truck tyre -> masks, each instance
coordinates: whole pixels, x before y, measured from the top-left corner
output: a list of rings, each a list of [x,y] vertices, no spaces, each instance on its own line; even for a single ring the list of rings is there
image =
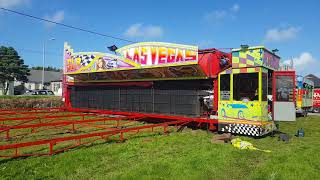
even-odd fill
[[[307,113],[306,110],[303,110],[302,115],[303,117],[307,117]]]

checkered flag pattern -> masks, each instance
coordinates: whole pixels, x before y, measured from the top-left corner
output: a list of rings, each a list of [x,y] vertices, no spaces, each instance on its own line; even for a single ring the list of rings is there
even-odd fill
[[[91,61],[96,57],[93,55],[83,55],[79,57],[81,60],[80,62],[81,66],[86,66],[91,63]]]
[[[261,127],[256,125],[248,124],[234,124],[236,123],[232,124],[221,125],[220,130],[220,131],[225,132],[237,134],[244,135],[254,136],[258,136],[262,135],[261,132]]]

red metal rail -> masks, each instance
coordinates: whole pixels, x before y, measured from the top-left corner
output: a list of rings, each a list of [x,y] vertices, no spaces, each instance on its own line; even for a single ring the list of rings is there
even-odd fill
[[[5,118],[0,118],[0,121],[18,121],[33,120],[37,120],[42,119],[40,120],[49,119],[65,118],[74,117],[82,117],[84,118],[86,116],[93,116],[95,115],[81,114],[70,114],[66,115],[58,115],[42,116],[31,116],[21,117]]]
[[[78,109],[74,108],[42,108],[40,109],[28,109],[6,110],[0,110],[0,115],[7,115],[7,118],[1,117],[0,120],[9,124],[0,125],[0,133],[5,133],[5,134],[0,146],[0,153],[6,153],[4,154],[0,154],[0,157],[36,156],[45,155],[50,155],[61,152],[82,145],[95,142],[100,139],[104,139],[112,136],[119,135],[121,141],[124,139],[124,134],[137,133],[145,129],[150,129],[153,133],[154,128],[161,127],[163,128],[163,132],[166,133],[169,126],[182,126],[195,121],[199,125],[203,123],[208,123],[211,130],[214,130],[218,120],[211,120],[204,118],[199,118],[179,116],[155,114],[149,114],[130,112],[121,112],[105,110]],[[23,140],[31,135],[34,137],[41,132],[46,132],[53,129],[58,131],[65,137],[55,137],[51,139],[43,139],[41,135],[39,139],[29,141]],[[80,135],[68,134],[60,132],[69,126],[73,126],[71,129],[74,133],[76,129],[75,124],[80,128],[92,128],[93,132],[87,131]],[[47,145],[49,151],[44,153],[26,153],[20,149],[43,145]],[[154,124],[141,125],[135,126],[142,119],[148,119],[157,120],[158,123]],[[78,141],[75,143],[63,148],[55,146],[59,143],[70,142],[71,141]],[[32,132],[24,132],[19,134],[15,131],[26,129],[30,128]],[[49,113],[63,113],[65,114],[53,115]],[[9,117],[12,115],[22,116],[24,117]],[[105,124],[105,121],[114,122]],[[81,119],[68,119],[71,118],[77,118],[77,117]],[[35,121],[37,120],[42,120],[37,123]],[[159,124],[158,120],[162,120]],[[15,139],[15,143],[11,141]],[[37,114],[43,114],[38,116]]]
[[[120,140],[124,140],[124,134],[137,133],[145,129],[150,129],[153,133],[154,128],[161,127],[163,128],[163,132],[166,133],[169,126],[180,126],[185,125],[191,122],[206,123],[213,125],[217,121],[200,118],[193,118],[180,116],[176,116],[153,114],[148,114],[128,112],[118,112],[103,110],[73,109],[57,108],[43,108],[39,109],[28,109],[6,110],[0,110],[0,114],[10,116],[5,118],[1,116],[0,121],[9,123],[7,124],[0,125],[0,133],[6,133],[0,145],[0,157],[36,156],[43,155],[51,155],[60,152],[85,144],[94,142],[100,139],[104,139],[119,134]],[[53,129],[58,131],[65,137],[57,137],[46,139],[39,135],[40,139],[26,141],[25,138],[29,137],[29,135],[35,136],[42,131],[42,133]],[[79,135],[67,134],[60,131],[72,125],[72,132],[75,132],[75,124],[80,128],[93,128],[93,132],[87,131]],[[45,145],[49,147],[48,152],[42,153],[27,153],[22,150],[25,148],[31,147]],[[150,119],[162,119],[161,123],[141,125],[141,123],[136,126],[137,122],[145,118]],[[74,144],[63,148],[55,146],[59,143],[67,142],[71,141],[78,141]],[[30,128],[31,132],[26,132],[24,131],[18,135],[16,131],[26,129]],[[50,115],[50,113],[66,113],[59,115]],[[21,115],[24,117],[9,117],[12,115]],[[71,118],[76,118],[80,116],[80,119],[68,119]],[[105,121],[113,122],[115,123],[105,123]],[[44,115],[37,116],[37,113]],[[42,120],[37,123],[36,124],[37,120]]]
[[[75,131],[75,125],[80,124],[90,123],[97,122],[113,121],[117,121],[117,125],[119,126],[119,120],[126,120],[130,118],[126,117],[121,117],[109,118],[105,117],[107,118],[100,118],[88,120],[74,120],[64,121],[48,122],[44,123],[28,124],[9,125],[0,125],[0,133],[5,131],[6,133],[5,139],[10,139],[10,130],[19,129],[24,129],[31,128],[34,132],[35,130],[35,128],[45,127],[64,126],[72,125],[72,130]],[[129,117],[132,118],[139,118],[138,116],[136,117]]]
[[[209,129],[212,130],[216,130],[216,125],[218,124],[218,120],[216,119],[211,119],[199,117],[190,117],[174,115],[155,114],[147,113],[127,112],[118,111],[104,110],[87,109],[73,108],[67,108],[67,111],[70,112],[80,112],[95,113],[109,115],[115,115],[134,116],[144,116],[145,118],[154,119],[159,119],[168,121],[169,120],[176,120],[192,122],[201,123],[208,123],[209,125]]]
[[[124,133],[145,129],[159,127],[163,127],[163,130],[165,134],[169,125],[173,125],[178,124],[183,122],[179,121],[172,121],[174,122],[169,122],[157,124],[146,125],[137,127],[121,129],[117,130],[107,131],[103,132],[91,133],[81,135],[66,137],[55,138],[53,139],[40,140],[29,142],[18,143],[3,145],[0,146],[0,150],[15,149],[26,147],[41,145],[48,144],[49,146],[49,153],[40,154],[42,155],[51,155],[57,152],[53,150],[53,146],[60,142],[70,141],[75,140],[79,140],[94,137],[99,137],[103,138],[103,136],[120,134],[120,140],[124,140]],[[19,155],[16,150],[14,156],[19,156]]]

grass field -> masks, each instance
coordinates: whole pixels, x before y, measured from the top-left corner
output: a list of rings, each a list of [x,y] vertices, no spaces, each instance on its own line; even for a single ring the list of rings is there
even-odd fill
[[[35,107],[39,108],[52,107],[58,107],[63,105],[62,98],[58,96],[43,96],[39,95],[35,96],[0,96],[0,109],[4,109],[23,108],[30,108]]]
[[[260,139],[245,137],[240,138],[252,142],[257,148],[271,150],[271,154],[259,151],[240,150],[236,149],[229,144],[212,144],[211,139],[214,135],[203,130],[196,130],[186,129],[182,132],[176,132],[166,135],[156,134],[152,135],[144,134],[140,137],[131,138],[123,143],[112,142],[86,147],[80,147],[57,155],[46,157],[35,157],[0,160],[0,179],[318,179],[320,175],[320,117],[312,116],[305,118],[300,118],[295,122],[286,122],[280,123],[280,128],[282,132],[289,133],[292,137],[289,143],[281,142],[275,137],[267,137]],[[301,127],[305,130],[306,136],[302,138],[294,137],[295,132]]]
[[[0,99],[36,99],[51,98],[56,96],[37,95],[38,96],[32,95],[7,95],[3,96],[5,95],[0,95]]]

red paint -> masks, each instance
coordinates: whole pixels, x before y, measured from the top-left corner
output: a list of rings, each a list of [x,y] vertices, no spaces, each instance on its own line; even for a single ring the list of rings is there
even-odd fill
[[[177,126],[185,125],[194,121],[205,123],[209,123],[211,128],[214,129],[212,125],[218,122],[215,120],[210,120],[203,118],[194,118],[179,116],[175,116],[156,114],[149,114],[125,112],[117,112],[100,110],[78,109],[72,108],[64,109],[60,108],[61,112],[69,111],[78,114],[70,114],[51,116],[44,116],[43,118],[48,119],[56,117],[64,117],[66,118],[80,116],[97,116],[97,118],[85,120],[66,120],[60,121],[52,120],[54,121],[36,123],[29,121],[25,121],[21,124],[13,125],[11,122],[10,125],[0,127],[0,131],[5,132],[5,137],[10,138],[18,138],[14,134],[10,133],[10,129],[21,129],[30,128],[32,132],[24,134],[19,134],[19,136],[23,135],[34,134],[41,131],[37,128],[49,127],[54,128],[62,128],[63,132],[71,124],[75,131],[80,126],[91,126],[97,128],[103,129],[102,131],[82,132],[84,134],[67,136],[67,134],[62,134],[62,137],[58,137],[46,139],[38,139],[33,141],[23,142],[9,142],[9,143],[0,145],[0,152],[11,149],[15,150],[13,154],[5,155],[0,154],[0,157],[38,156],[51,155],[85,144],[91,143],[97,140],[108,138],[109,136],[120,135],[121,139],[124,139],[126,133],[137,133],[144,129],[148,129],[152,130],[157,127],[163,127],[163,133],[167,133],[168,127],[172,125]],[[142,120],[145,118],[149,118],[162,119],[163,123],[141,125],[127,128],[123,127],[119,129],[113,127],[119,125],[123,126],[131,122]],[[40,145],[48,147],[48,153],[24,153],[21,148],[36,146],[42,146]],[[2,112],[14,114],[14,112],[18,113],[37,112],[44,112],[45,109],[27,109],[29,110],[18,109],[20,110],[1,110],[0,112]],[[76,143],[70,146],[59,149],[58,143],[68,142],[66,141],[76,141]],[[117,124],[92,124],[96,122],[103,122],[105,121],[117,121]],[[122,115],[119,117],[112,117],[114,118],[100,116],[102,115]],[[34,115],[29,117],[24,117],[24,120],[34,120]],[[13,122],[18,119],[16,117],[7,119],[7,121]],[[119,123],[119,120],[129,121]],[[49,113],[52,109],[46,109]],[[36,118],[42,118],[42,115]],[[92,114],[87,114],[89,112]]]
[[[139,62],[140,60],[138,49],[135,49],[134,54],[133,60],[137,63],[141,63]]]
[[[108,83],[68,83],[69,86],[130,86],[147,87],[151,87],[153,84],[153,82],[149,81],[142,81],[140,82],[124,82]]]
[[[196,54],[191,54],[193,53],[188,50],[186,50],[185,53],[186,53],[186,57],[185,60],[187,61],[191,61],[196,60]]]
[[[147,57],[146,50],[143,46],[141,49],[141,51],[140,64],[145,65],[147,64]]]
[[[176,62],[182,61],[183,59],[182,50],[178,50],[176,60]]]
[[[207,77],[211,77],[213,78],[217,77],[218,73],[219,73],[225,69],[226,69],[231,66],[231,53],[225,53],[216,49],[212,48],[213,49],[207,49],[199,50],[198,57],[199,61],[199,65],[206,75]],[[220,62],[222,58],[224,58],[225,56],[228,60],[227,65],[224,67],[220,67]]]
[[[167,55],[167,49],[160,47],[158,51],[159,51],[158,59],[159,57],[158,61],[158,64],[162,64],[166,63]]]
[[[168,52],[167,61],[169,63],[173,63],[175,60],[175,52],[172,48],[168,48]]]
[[[314,90],[313,103],[313,107],[316,108],[320,108],[320,88],[315,88]]]
[[[218,109],[218,78],[215,78],[213,84],[214,82],[214,100],[213,111],[216,112],[217,115]]]
[[[274,98],[273,97],[273,102],[277,101],[276,100],[276,77],[279,76],[287,76],[292,77],[294,85],[293,83],[293,102],[296,102],[296,78],[295,71],[274,71],[273,74],[273,78],[272,82],[273,86],[272,90],[272,94]]]
[[[151,47],[151,54],[152,64],[155,64],[156,60],[157,53],[157,49],[153,47],[152,49]]]
[[[128,51],[126,51],[126,58],[128,59],[132,59],[132,57],[130,56]]]

